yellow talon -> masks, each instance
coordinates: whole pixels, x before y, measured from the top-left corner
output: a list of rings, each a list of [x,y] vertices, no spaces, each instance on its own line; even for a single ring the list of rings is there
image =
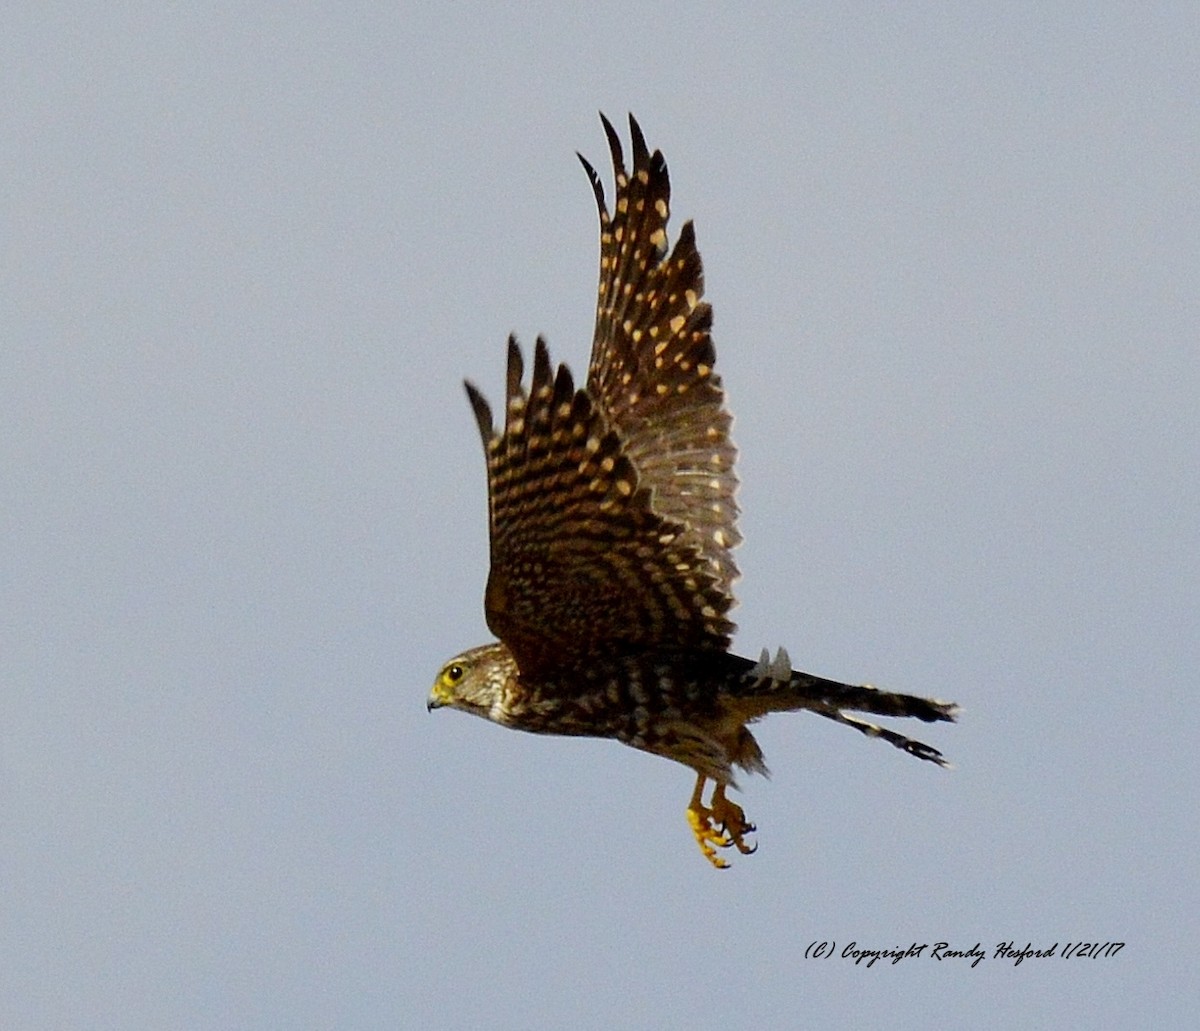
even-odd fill
[[[702,793],[706,778],[699,775],[695,789],[687,810],[688,821],[702,854],[718,869],[727,868],[729,864],[716,854],[715,848],[735,847],[743,854],[751,854],[757,847],[745,844],[744,835],[756,829],[746,820],[742,808],[725,797],[725,785],[717,784],[714,789],[711,807],[703,806]]]
[[[712,824],[710,811],[702,807],[696,808],[689,807],[687,813],[690,826],[703,855],[718,869],[727,868],[729,864],[717,855],[713,846],[727,848],[733,843]]]
[[[712,817],[719,824],[721,831],[729,838],[729,843],[737,847],[738,851],[745,855],[751,854],[756,851],[757,845],[747,845],[744,840],[744,835],[755,831],[755,826],[746,820],[743,808],[725,797],[725,785],[719,783],[714,790],[711,809]]]

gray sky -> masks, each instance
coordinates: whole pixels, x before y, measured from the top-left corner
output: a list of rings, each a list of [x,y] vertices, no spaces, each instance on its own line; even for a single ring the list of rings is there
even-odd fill
[[[0,841],[0,1025],[15,1029],[495,1026],[1003,1025],[1032,1012],[1046,1025],[1183,1023],[1195,961],[1196,747],[1200,342],[1200,19],[1193,5],[730,5],[531,5],[519,14],[445,5],[28,5],[8,12],[0,44],[0,486]],[[685,769],[608,742],[533,738],[423,706],[442,660],[487,638],[481,602],[486,566],[484,465],[461,378],[501,395],[505,336],[542,334],[581,378],[590,342],[597,250],[595,212],[577,148],[611,180],[597,108],[619,122],[632,109],[673,173],[673,232],[694,217],[741,456],[740,652],[782,645],[811,672],[960,701],[962,724],[922,729],[958,766],[949,774],[804,714],[771,718],[758,733],[775,775],[743,784],[760,851],[717,874],[698,855],[683,816],[693,779]],[[982,944],[985,962],[807,960],[820,939],[865,948]],[[1111,959],[1000,961],[997,943],[1046,945],[1126,941]]]

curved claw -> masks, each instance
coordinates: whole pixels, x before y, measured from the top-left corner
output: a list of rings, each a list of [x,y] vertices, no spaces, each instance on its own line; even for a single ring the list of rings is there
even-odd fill
[[[710,811],[705,808],[688,808],[687,814],[693,834],[702,853],[715,868],[722,869],[728,868],[728,863],[716,854],[715,848],[727,848],[734,844],[733,839],[713,825]]]
[[[714,819],[718,821],[722,831],[732,844],[744,855],[752,854],[758,846],[746,844],[744,836],[755,831],[755,826],[746,819],[743,809],[725,796],[725,785],[717,785],[713,794],[711,809]]]
[[[717,855],[715,849],[735,847],[743,855],[754,854],[758,845],[745,843],[744,836],[755,831],[755,826],[747,820],[742,808],[725,796],[725,786],[720,784],[715,787],[710,807],[702,804],[701,795],[705,778],[699,777],[687,813],[690,826],[703,855],[718,869],[728,868],[728,863]]]

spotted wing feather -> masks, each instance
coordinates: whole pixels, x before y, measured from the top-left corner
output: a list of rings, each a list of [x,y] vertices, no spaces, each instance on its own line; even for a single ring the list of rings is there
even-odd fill
[[[504,427],[496,430],[488,404],[471,384],[466,385],[485,447],[488,462],[491,565],[484,607],[490,629],[511,649],[524,676],[531,676],[594,656],[665,647],[725,649],[732,627],[724,615],[730,606],[705,555],[692,545],[680,523],[651,509],[650,498],[617,433],[608,428],[587,390],[577,390],[565,365],[553,373],[545,343],[538,339],[529,391],[524,390],[522,352],[510,338]]]
[[[634,169],[627,173],[620,139],[602,114],[614,168],[616,193],[613,211],[608,211],[602,184],[593,167],[580,156],[593,185],[602,230],[597,313],[587,386],[609,426],[619,433],[626,454],[651,496],[652,510],[684,526],[683,539],[702,555],[732,606],[732,583],[739,574],[730,552],[742,540],[737,528],[735,449],[729,434],[731,421],[720,380],[713,370],[715,351],[711,337],[712,311],[703,297],[703,272],[691,222],[686,223],[668,256],[666,232],[670,197],[669,173],[660,151],[649,152],[637,121],[630,116]]]

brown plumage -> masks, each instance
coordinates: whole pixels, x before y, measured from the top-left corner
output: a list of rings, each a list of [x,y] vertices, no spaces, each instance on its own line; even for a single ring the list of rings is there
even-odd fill
[[[545,342],[538,338],[528,389],[520,347],[510,337],[503,427],[495,429],[491,408],[473,384],[465,385],[484,444],[488,466],[491,564],[485,599],[487,623],[500,642],[465,651],[442,667],[428,707],[453,706],[510,727],[546,733],[610,737],[685,764],[698,774],[687,814],[698,845],[714,865],[725,866],[715,847],[753,851],[744,838],[753,828],[725,793],[736,767],[765,774],[763,755],[746,724],[770,712],[806,709],[885,740],[920,758],[946,765],[937,749],[846,714],[847,710],[933,721],[954,719],[955,705],[834,682],[792,670],[785,652],[755,662],[730,654],[732,585],[738,574],[730,552],[737,545],[734,449],[710,332],[712,318],[690,221],[667,254],[670,184],[661,152],[650,153],[632,115],[633,168],[627,173],[619,137],[602,115],[617,182],[614,210],[609,212],[598,175],[580,155],[594,190],[601,226],[600,276],[594,340],[586,385],[578,390],[566,365],[553,370]],[[707,779],[716,783],[708,806],[701,796]]]

